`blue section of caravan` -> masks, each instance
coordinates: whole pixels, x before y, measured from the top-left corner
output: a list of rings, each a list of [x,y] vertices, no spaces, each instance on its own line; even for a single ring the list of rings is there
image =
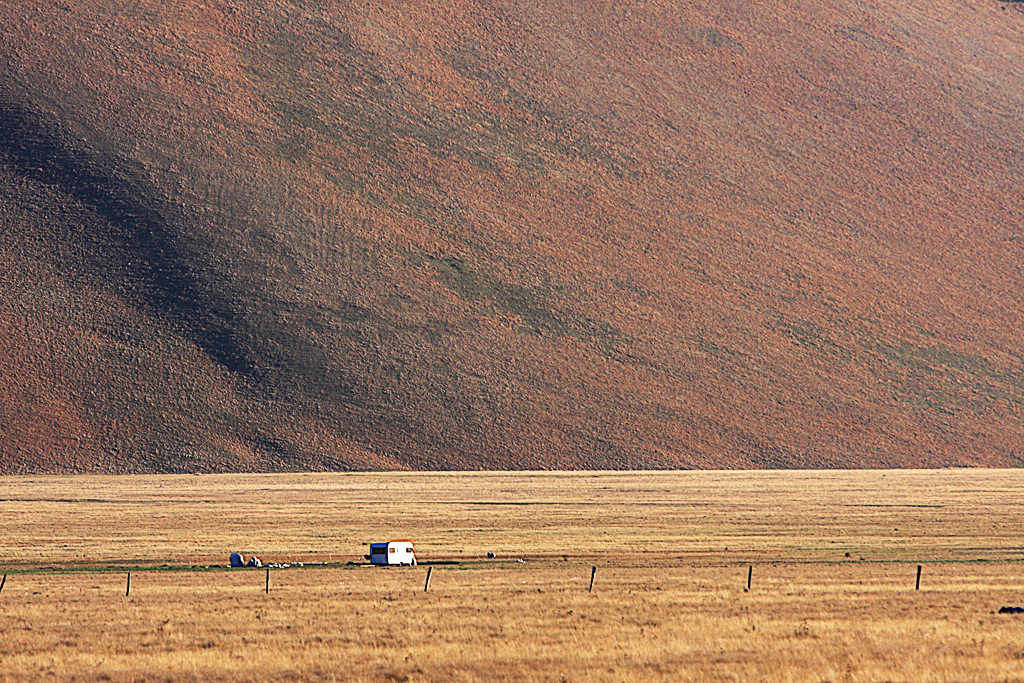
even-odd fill
[[[416,564],[413,544],[408,541],[395,541],[384,543],[371,543],[370,548],[370,558],[371,564],[382,565],[412,565]]]

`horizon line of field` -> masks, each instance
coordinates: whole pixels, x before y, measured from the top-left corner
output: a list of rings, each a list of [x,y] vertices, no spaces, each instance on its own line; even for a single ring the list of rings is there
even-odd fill
[[[1024,564],[1024,555],[1001,557],[971,557],[937,559],[903,558],[801,558],[753,559],[753,555],[741,559],[727,560],[710,556],[707,552],[695,551],[690,554],[666,555],[658,556],[656,565],[638,563],[641,559],[651,560],[651,556],[642,554],[590,555],[575,554],[571,560],[561,555],[529,555],[497,559],[443,559],[418,561],[415,566],[479,568],[521,564],[567,566],[596,563],[606,569],[627,570],[653,570],[688,567],[693,568],[820,566],[838,567],[851,566],[907,565],[928,566],[986,564]],[[126,572],[190,572],[194,573],[217,572],[233,572],[293,571],[378,569],[394,571],[410,571],[408,566],[376,565],[351,561],[341,562],[303,562],[281,567],[235,567],[218,563],[160,564],[129,564],[122,561],[103,564],[64,565],[27,563],[23,566],[10,565],[2,570],[7,575],[108,574]],[[661,563],[679,559],[680,565],[666,565]],[[989,547],[976,550],[994,550]],[[695,564],[700,558],[706,561]]]
[[[678,501],[670,500],[620,501],[555,501],[537,500],[515,501],[461,500],[440,501],[444,505],[513,506],[573,506],[680,507],[713,507],[717,505],[714,501]],[[76,498],[63,497],[59,498],[27,497],[12,496],[0,499],[0,503],[63,503],[78,504],[82,503],[152,505],[154,501],[149,498],[132,499]],[[944,509],[946,504],[920,503],[828,503],[827,507],[850,508],[887,508]],[[198,500],[184,496],[177,498],[161,498],[161,504],[181,502],[192,504],[221,504],[222,500],[212,499]],[[375,503],[373,498],[362,500],[347,501],[351,503]]]

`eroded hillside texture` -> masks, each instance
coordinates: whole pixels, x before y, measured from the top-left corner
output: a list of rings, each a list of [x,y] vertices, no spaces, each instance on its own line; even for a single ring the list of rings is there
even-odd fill
[[[596,2],[449,0],[442,2],[0,0],[0,473],[256,471],[380,469],[537,469],[1019,466],[1024,463],[1024,194],[1024,3],[995,0],[798,0],[794,2]]]

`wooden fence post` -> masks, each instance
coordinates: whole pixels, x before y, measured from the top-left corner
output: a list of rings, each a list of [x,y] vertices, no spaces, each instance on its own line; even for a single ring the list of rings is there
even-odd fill
[[[592,592],[593,587],[595,579],[597,566],[592,566],[592,570],[588,592]]]
[[[266,576],[265,593],[269,594],[269,583],[270,571],[269,566],[266,570]]]
[[[748,569],[747,585],[746,590],[749,592],[751,588],[752,580],[752,565],[750,565]]]
[[[127,572],[126,594],[126,598],[130,595],[131,581],[131,572]]]
[[[0,580],[0,592],[2,592],[2,590],[6,582],[7,578],[6,572],[3,576],[2,580]]]
[[[917,569],[917,573],[916,577],[915,590],[919,590],[920,586],[920,582],[922,570],[922,566],[918,564]]]
[[[427,573],[424,588],[424,592],[427,592],[429,588],[432,571],[433,567],[430,566]]]

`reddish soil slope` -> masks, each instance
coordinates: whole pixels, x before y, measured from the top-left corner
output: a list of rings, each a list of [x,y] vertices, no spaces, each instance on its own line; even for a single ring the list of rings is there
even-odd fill
[[[0,1],[0,274],[0,473],[365,469],[1015,466],[1024,463],[1024,192],[1024,3],[989,1],[740,3],[516,2],[374,3],[205,0],[197,3]]]

